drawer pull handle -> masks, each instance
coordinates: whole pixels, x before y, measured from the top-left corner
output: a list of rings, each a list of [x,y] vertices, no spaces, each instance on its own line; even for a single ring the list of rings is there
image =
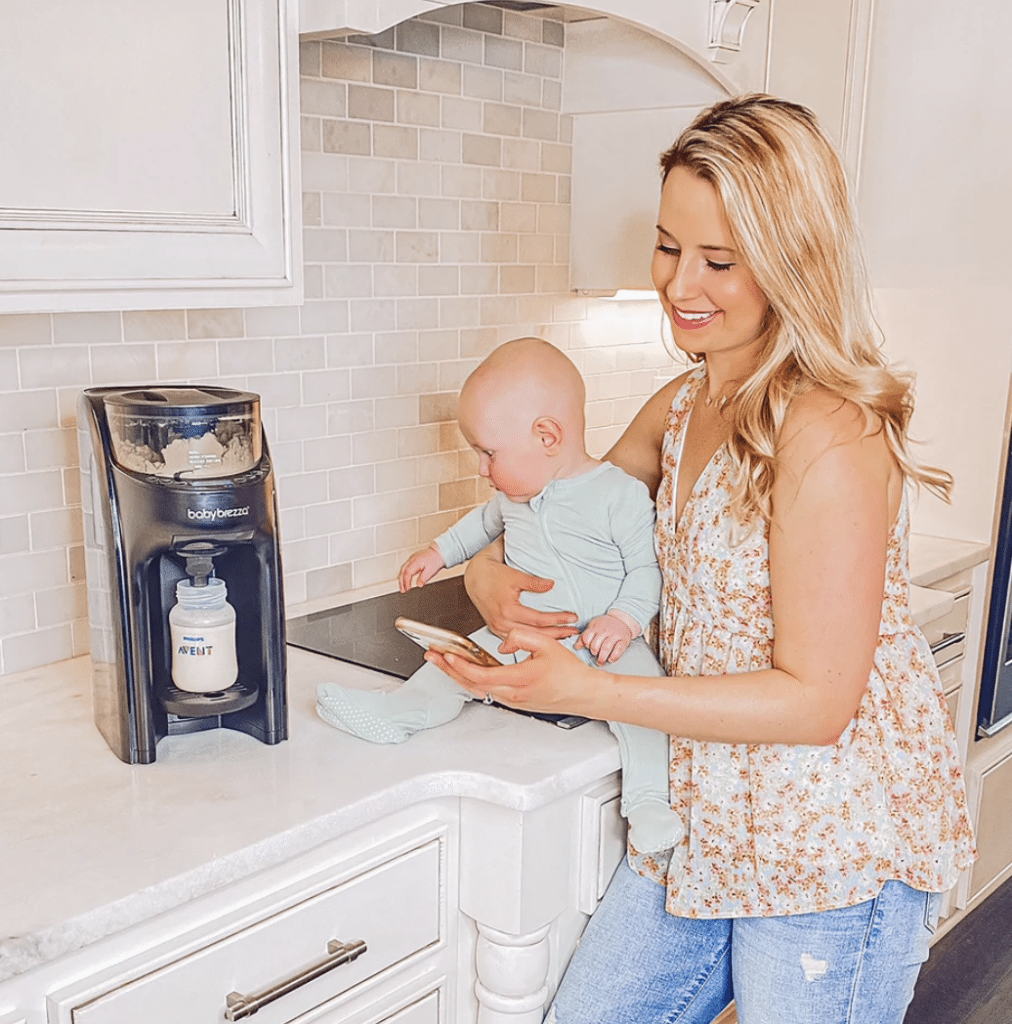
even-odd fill
[[[933,655],[937,656],[938,654],[955,645],[965,641],[965,633],[957,633],[953,634],[949,633],[944,635],[942,638],[931,646],[931,651]]]
[[[327,946],[328,956],[309,966],[299,973],[276,983],[257,993],[247,995],[237,992],[231,992],[226,997],[225,1018],[229,1021],[241,1020],[254,1014],[262,1007],[343,964],[352,962],[368,949],[363,940],[356,940],[346,943],[339,940],[330,940]]]

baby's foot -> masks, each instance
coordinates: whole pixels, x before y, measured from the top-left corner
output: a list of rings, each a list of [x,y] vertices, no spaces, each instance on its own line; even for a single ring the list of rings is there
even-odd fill
[[[629,840],[638,853],[655,853],[675,847],[684,836],[684,827],[680,816],[662,799],[642,798],[638,801],[630,801],[625,811],[629,827]]]
[[[416,693],[369,691],[347,688],[331,683],[322,683],[317,688],[317,712],[323,720],[342,731],[374,743],[387,744],[404,742],[417,731],[445,724],[458,716],[462,707],[470,698],[464,691],[420,694]]]

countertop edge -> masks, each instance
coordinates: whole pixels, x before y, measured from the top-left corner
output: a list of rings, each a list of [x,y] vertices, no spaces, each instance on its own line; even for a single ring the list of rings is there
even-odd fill
[[[949,576],[987,561],[990,556],[990,546],[986,544],[920,534],[910,534],[910,558],[911,584],[923,587],[928,587]]]

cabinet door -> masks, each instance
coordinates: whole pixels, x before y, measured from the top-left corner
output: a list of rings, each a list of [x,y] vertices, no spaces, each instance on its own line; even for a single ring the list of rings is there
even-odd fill
[[[979,794],[975,824],[979,857],[971,869],[968,899],[973,900],[994,882],[1006,875],[1012,862],[1012,829],[1008,828],[1012,816],[1012,753],[1001,761],[981,770],[972,765],[970,771],[971,794]]]
[[[83,5],[54,0],[0,4],[0,145],[7,158],[0,163],[0,312],[250,305],[301,299],[301,244],[292,196],[297,196],[297,29],[295,0],[151,0],[91,0]]]
[[[810,0],[776,0],[771,17],[767,91],[812,108],[843,156],[852,184],[857,186],[864,115],[869,41],[874,0],[835,0],[831,3],[814,3]]]

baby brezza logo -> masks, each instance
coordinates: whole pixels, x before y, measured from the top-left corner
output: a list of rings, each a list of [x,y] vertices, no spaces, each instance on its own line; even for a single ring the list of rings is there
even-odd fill
[[[226,509],[219,508],[215,509],[187,509],[187,518],[193,520],[214,520],[244,516],[249,514],[249,506]]]

